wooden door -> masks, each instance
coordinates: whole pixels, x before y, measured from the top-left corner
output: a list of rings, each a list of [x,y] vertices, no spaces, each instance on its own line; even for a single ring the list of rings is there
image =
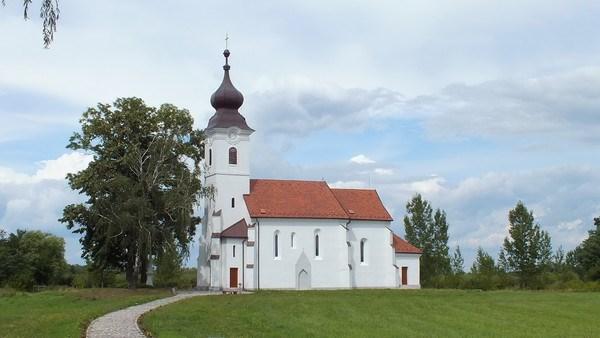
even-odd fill
[[[238,268],[230,268],[230,288],[238,288]]]
[[[402,285],[407,285],[407,279],[408,267],[402,267]]]

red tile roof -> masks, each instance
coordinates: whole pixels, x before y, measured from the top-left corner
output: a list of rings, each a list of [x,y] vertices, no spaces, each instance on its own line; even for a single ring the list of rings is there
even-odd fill
[[[392,221],[393,219],[385,208],[379,196],[375,190],[361,189],[331,189],[336,198],[345,210],[351,220],[373,220]]]
[[[323,218],[346,219],[347,215],[334,196],[326,182],[322,181],[273,180],[263,179],[252,179],[250,182],[250,194],[244,196],[247,207],[251,217],[257,217],[264,218],[269,217],[274,218],[278,217],[287,218]]]
[[[396,254],[397,253],[422,254],[422,250],[414,246],[400,237],[395,234],[393,234],[393,246],[395,250]]]
[[[251,217],[258,218],[317,218],[340,219],[377,220],[392,221],[391,217],[383,205],[375,190],[353,189],[332,189],[323,181],[274,180],[266,179],[251,179],[250,184],[250,193],[244,196],[245,202]]]
[[[237,238],[247,238],[247,231],[248,227],[246,222],[245,219],[241,219],[241,220],[237,222],[223,231],[221,232],[220,237]]]

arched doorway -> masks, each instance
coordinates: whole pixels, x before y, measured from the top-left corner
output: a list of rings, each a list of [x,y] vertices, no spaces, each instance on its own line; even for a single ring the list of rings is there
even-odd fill
[[[306,290],[310,289],[310,276],[308,272],[303,269],[299,272],[298,277],[298,289],[301,290]]]

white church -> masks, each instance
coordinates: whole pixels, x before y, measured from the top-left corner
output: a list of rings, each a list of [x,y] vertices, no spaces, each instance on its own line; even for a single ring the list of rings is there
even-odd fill
[[[244,100],[243,96],[232,84],[229,73],[229,51],[225,50],[224,76],[221,84],[211,98],[211,104],[216,110],[205,130],[205,158],[206,164],[205,185],[214,187],[214,197],[205,200],[198,264],[197,286],[201,289],[217,290],[378,288],[420,288],[419,263],[421,251],[393,233],[391,229],[392,218],[374,189],[334,189],[323,181],[250,179],[251,136],[254,131],[238,111]]]

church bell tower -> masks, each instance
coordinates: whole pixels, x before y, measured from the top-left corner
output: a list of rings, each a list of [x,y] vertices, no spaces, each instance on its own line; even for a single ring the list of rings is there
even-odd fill
[[[214,188],[214,196],[205,199],[202,236],[200,240],[200,254],[198,260],[198,272],[197,287],[204,289],[218,289],[222,287],[221,276],[221,240],[219,236],[221,232],[242,219],[250,220],[243,198],[244,194],[249,194],[250,185],[250,172],[249,168],[250,154],[250,135],[255,131],[247,125],[245,118],[238,112],[244,101],[242,93],[235,88],[230,79],[229,50],[225,49],[223,53],[225,60],[223,80],[219,87],[212,95],[210,101],[215,113],[210,119],[205,130],[205,186]]]

